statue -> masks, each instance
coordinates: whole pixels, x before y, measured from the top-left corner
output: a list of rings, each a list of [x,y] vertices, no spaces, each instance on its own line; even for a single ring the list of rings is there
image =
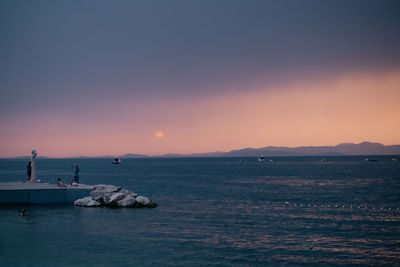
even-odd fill
[[[31,176],[29,180],[29,182],[37,182],[36,169],[35,162],[36,156],[37,158],[37,154],[36,150],[32,150],[31,165]]]

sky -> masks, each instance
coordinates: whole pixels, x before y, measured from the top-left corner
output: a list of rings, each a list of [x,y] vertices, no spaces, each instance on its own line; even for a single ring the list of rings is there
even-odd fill
[[[345,142],[380,142],[387,145],[400,143],[400,1],[341,0],[267,1],[208,0],[196,1],[179,0],[117,1],[90,0],[84,1],[43,1],[1,0],[0,5],[0,157],[28,156],[34,147],[41,156],[58,157],[116,155],[131,153],[154,155],[170,153],[195,153],[233,150],[247,147],[325,145],[334,145]]]

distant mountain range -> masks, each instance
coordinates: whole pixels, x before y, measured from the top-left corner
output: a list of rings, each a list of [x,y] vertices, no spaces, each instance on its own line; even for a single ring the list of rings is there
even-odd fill
[[[291,148],[289,147],[279,147],[271,146],[260,148],[247,148],[225,152],[196,153],[190,154],[168,154],[156,156],[150,156],[142,154],[134,154],[130,153],[118,156],[120,158],[135,158],[158,157],[257,157],[261,155],[266,156],[313,156],[358,155],[400,155],[400,145],[392,145],[386,146],[379,143],[363,142],[358,144],[350,143],[345,143],[334,146],[304,146]],[[94,158],[114,158],[114,156],[100,156],[98,157],[91,157]],[[20,159],[29,159],[29,156],[23,156],[21,157],[14,157]],[[76,158],[90,158],[83,156],[81,157],[73,157]],[[40,156],[39,158],[49,158]]]
[[[148,157],[147,155],[141,154],[135,154],[129,153],[124,155],[118,156],[121,158],[139,158]]]
[[[246,148],[238,150],[234,150],[227,152],[195,153],[193,154],[166,154],[157,157],[257,157],[261,155],[268,156],[323,156],[346,155],[400,155],[400,145],[392,145],[386,146],[379,143],[363,142],[358,144],[350,143],[345,143],[334,146],[304,146],[291,148],[289,147],[280,147],[270,146],[262,148]],[[148,156],[140,154],[126,154],[119,157],[124,158],[131,158],[148,157]]]
[[[334,146],[304,146],[292,148],[288,147],[278,147],[270,146],[256,149],[254,148],[248,148],[237,150],[233,150],[229,152],[221,153],[217,156],[229,157],[238,156],[257,156],[261,155],[268,156],[306,156],[351,155],[395,155],[400,154],[400,145],[394,145],[386,146],[379,143],[363,142],[359,144],[349,143],[345,143]]]

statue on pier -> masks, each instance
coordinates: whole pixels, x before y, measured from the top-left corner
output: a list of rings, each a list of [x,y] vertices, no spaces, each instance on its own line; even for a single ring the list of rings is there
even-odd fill
[[[30,176],[29,173],[29,163],[28,166],[28,182],[37,182],[36,170],[35,161],[37,154],[36,150],[32,150],[32,156],[30,162]]]
[[[27,181],[30,181],[31,177],[32,167],[30,159],[27,166]]]

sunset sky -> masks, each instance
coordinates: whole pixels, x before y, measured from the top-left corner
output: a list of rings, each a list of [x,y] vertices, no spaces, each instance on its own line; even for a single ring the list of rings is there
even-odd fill
[[[248,147],[322,145],[334,145],[345,142],[380,142],[387,145],[400,143],[400,1],[308,1],[257,1],[213,0],[191,1],[184,0],[134,1],[3,1],[0,7],[0,157],[27,156],[34,147],[40,155],[56,157],[114,155],[129,153],[156,155],[168,153],[190,153],[224,151]]]

